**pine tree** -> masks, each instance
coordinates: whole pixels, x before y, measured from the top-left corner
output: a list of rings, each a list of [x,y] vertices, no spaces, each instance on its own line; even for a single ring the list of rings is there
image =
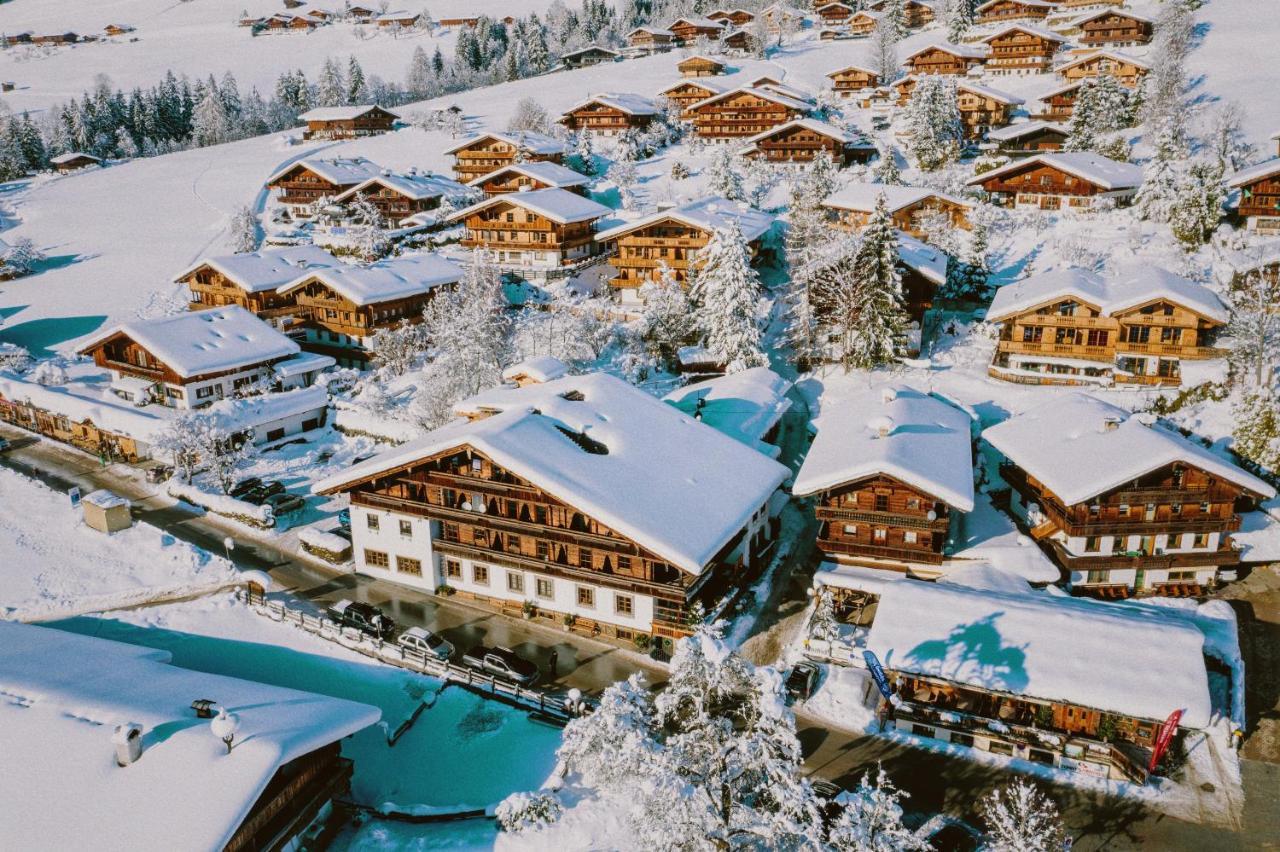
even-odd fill
[[[689,341],[695,329],[692,305],[685,290],[675,278],[674,272],[663,261],[658,268],[655,278],[641,286],[639,294],[644,306],[641,312],[641,337],[646,343],[652,354],[668,368],[675,364],[678,349]]]
[[[695,261],[698,268],[693,296],[696,303],[695,323],[706,349],[719,362],[725,364],[727,373],[739,372],[752,367],[768,365],[761,346],[761,332],[757,318],[760,284],[758,276],[750,264],[746,241],[735,219],[728,228],[717,229],[708,244],[698,252]]]
[[[886,185],[903,185],[904,183],[897,165],[895,152],[891,143],[885,140],[877,144],[878,156],[872,171],[872,176],[875,182]]]
[[[367,84],[362,67],[355,56],[349,56],[346,80],[346,86],[345,103],[356,105],[365,103],[368,98]]]
[[[323,107],[340,106],[346,104],[347,90],[342,71],[334,57],[328,57],[323,64],[317,84],[316,99],[317,105]]]
[[[1232,311],[1227,331],[1232,342],[1231,359],[1238,373],[1251,378],[1255,387],[1262,388],[1268,386],[1268,380],[1280,360],[1280,312],[1275,309],[1280,303],[1280,276],[1269,274],[1259,267],[1241,276],[1233,285],[1230,295]]]
[[[1280,473],[1280,402],[1272,389],[1262,389],[1246,393],[1233,410],[1234,427],[1232,449],[1241,457],[1273,473]]]
[[[421,45],[414,48],[405,82],[405,88],[410,95],[415,98],[427,98],[433,91],[433,86],[436,76],[431,66],[430,59]]]
[[[1187,155],[1185,143],[1174,123],[1168,122],[1154,129],[1154,153],[1144,170],[1143,181],[1135,197],[1135,209],[1140,217],[1157,222],[1168,222],[1183,178],[1182,167]]]
[[[982,802],[981,813],[988,830],[989,848],[992,852],[1058,852],[1062,847],[1063,832],[1056,806],[1030,782],[1019,779],[989,794]]]
[[[731,200],[741,200],[743,196],[743,189],[742,180],[738,170],[739,164],[728,146],[718,146],[708,170],[708,188],[711,193]]]
[[[905,38],[909,32],[904,0],[887,0],[883,8],[884,18],[892,28],[898,40]]]
[[[258,247],[258,221],[251,208],[247,206],[241,206],[236,211],[232,219],[231,227],[233,251],[238,254],[256,251]]]
[[[206,146],[220,144],[232,140],[232,129],[230,119],[226,112],[224,104],[216,89],[207,89],[195,110],[193,121],[193,140],[197,146]]]
[[[917,83],[913,90],[906,114],[909,138],[909,151],[922,169],[928,171],[935,170],[955,160],[959,155],[964,140],[962,123],[959,115],[954,82],[943,75],[925,75]]]
[[[875,210],[862,235],[862,241],[853,260],[853,273],[848,285],[841,288],[837,311],[841,321],[842,360],[847,370],[852,367],[868,369],[888,363],[894,359],[905,331],[908,319],[902,304],[903,297],[898,266],[897,239],[885,197],[882,193],[878,198]]]
[[[902,37],[888,15],[883,15],[876,23],[873,30],[871,47],[874,67],[882,86],[888,86],[900,75],[901,69],[898,59],[897,45]]]
[[[586,176],[593,176],[597,174],[597,168],[590,133],[577,133],[575,140],[574,152],[571,158],[570,165],[573,169]]]
[[[1222,164],[1218,162],[1200,160],[1183,169],[1169,213],[1169,222],[1173,235],[1189,249],[1194,249],[1206,243],[1221,219],[1222,207],[1227,195]]]
[[[819,591],[816,597],[814,614],[810,620],[809,633],[811,638],[830,642],[839,639],[840,634],[839,625],[835,611],[834,598],[830,589],[824,586]]]
[[[901,802],[907,796],[891,783],[882,767],[877,767],[877,776],[873,782],[869,772],[863,774],[856,788],[837,797],[842,810],[830,830],[829,841],[832,849],[842,852],[924,852],[933,848],[929,842],[903,823],[904,811]]]

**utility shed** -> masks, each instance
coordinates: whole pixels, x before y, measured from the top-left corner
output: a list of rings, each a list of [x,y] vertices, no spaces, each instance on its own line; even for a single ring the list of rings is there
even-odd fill
[[[107,534],[130,528],[133,524],[130,501],[107,490],[97,490],[84,497],[81,502],[84,521],[89,527]]]

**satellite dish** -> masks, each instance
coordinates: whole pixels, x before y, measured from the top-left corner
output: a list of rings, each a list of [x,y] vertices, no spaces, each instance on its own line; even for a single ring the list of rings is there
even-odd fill
[[[937,512],[934,510],[930,510],[927,514],[927,518],[929,521],[933,521],[937,520]]]

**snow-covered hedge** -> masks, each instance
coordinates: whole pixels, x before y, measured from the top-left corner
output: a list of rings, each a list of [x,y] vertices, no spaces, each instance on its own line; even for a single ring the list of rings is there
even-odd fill
[[[313,527],[305,527],[299,531],[298,537],[300,543],[305,551],[333,563],[345,562],[350,556],[351,544],[345,539],[335,534]]]
[[[253,504],[224,495],[207,492],[193,485],[184,484],[172,479],[168,485],[168,493],[172,496],[217,514],[235,519],[253,526],[268,528],[275,526],[275,519],[270,506]]]
[[[555,822],[562,816],[563,809],[556,795],[550,792],[517,792],[504,799],[496,808],[495,815],[499,823],[506,832],[519,833],[526,830],[542,828]]]

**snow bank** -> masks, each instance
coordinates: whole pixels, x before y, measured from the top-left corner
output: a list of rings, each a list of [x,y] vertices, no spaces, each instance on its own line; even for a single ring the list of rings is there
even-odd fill
[[[271,508],[266,505],[257,505],[224,495],[207,492],[193,485],[184,484],[172,479],[167,488],[169,495],[217,514],[243,521],[261,527],[272,527],[275,521]]]

